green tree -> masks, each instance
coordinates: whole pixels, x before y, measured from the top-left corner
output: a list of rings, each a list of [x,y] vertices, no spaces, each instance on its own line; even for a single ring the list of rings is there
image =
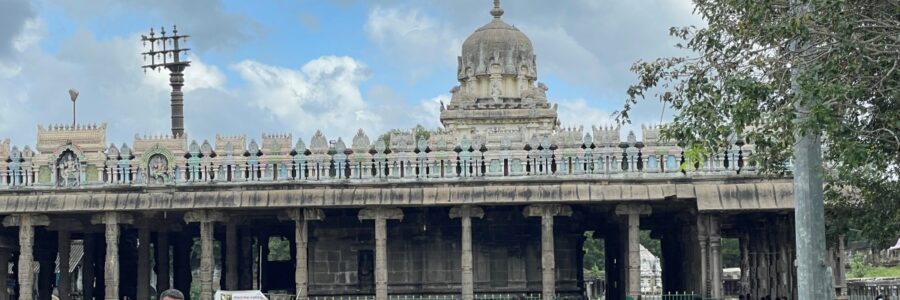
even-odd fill
[[[412,129],[415,133],[416,142],[420,139],[424,139],[426,140],[430,138],[432,131],[428,130],[423,126],[418,124]],[[408,132],[400,129],[393,129],[386,132],[379,136],[378,140],[383,140],[387,146],[390,144],[390,138],[392,134],[396,134]]]
[[[639,80],[627,90],[628,99],[616,118],[626,124],[633,105],[647,97],[657,99],[675,111],[674,121],[662,130],[661,137],[678,141],[701,159],[734,145],[733,136],[756,145],[748,163],[755,164],[763,174],[775,176],[789,174],[795,131],[819,133],[823,138],[826,170],[826,198],[829,231],[844,232],[849,228],[863,228],[867,238],[880,246],[897,237],[884,234],[900,232],[900,184],[897,179],[900,172],[900,42],[900,2],[871,0],[695,0],[695,11],[709,24],[704,28],[671,28],[670,34],[683,41],[676,46],[689,51],[689,55],[637,62],[632,68]],[[808,108],[809,117],[802,122],[794,121],[801,103],[813,103]],[[809,13],[795,14],[790,8],[808,4],[812,8]],[[791,74],[799,85],[794,89],[791,85]],[[809,45],[797,51],[796,45]]]
[[[584,255],[583,258],[583,268],[587,271],[586,276],[593,278],[599,278],[600,273],[605,269],[605,247],[603,239],[597,239],[593,237],[593,231],[588,231],[584,233],[585,239],[583,246]]]
[[[650,230],[641,230],[640,233],[640,244],[644,246],[649,252],[658,257],[661,257],[662,252],[661,247],[661,241],[657,239],[653,239],[650,235]]]

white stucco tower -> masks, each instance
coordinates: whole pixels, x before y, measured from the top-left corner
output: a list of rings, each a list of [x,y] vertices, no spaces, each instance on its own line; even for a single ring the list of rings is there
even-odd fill
[[[521,31],[503,21],[501,17],[504,13],[500,6],[499,0],[495,0],[493,9],[489,13],[494,17],[489,23],[478,29],[465,40],[462,47],[462,52],[458,59],[458,85],[453,88],[451,101],[441,112],[441,121],[446,129],[465,135],[477,135],[502,132],[525,139],[535,136],[545,135],[555,130],[558,125],[556,106],[549,103],[546,96],[547,86],[537,82],[536,58],[531,40]]]

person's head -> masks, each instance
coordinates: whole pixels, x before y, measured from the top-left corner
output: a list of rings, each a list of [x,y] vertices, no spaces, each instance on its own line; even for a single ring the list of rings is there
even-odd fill
[[[184,300],[185,298],[183,294],[183,293],[176,289],[168,289],[170,290],[163,291],[160,295],[159,299],[162,300]]]

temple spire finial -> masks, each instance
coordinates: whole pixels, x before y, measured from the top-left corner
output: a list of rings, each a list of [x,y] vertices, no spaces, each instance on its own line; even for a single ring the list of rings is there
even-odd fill
[[[504,13],[503,9],[500,6],[500,0],[494,0],[494,7],[490,12],[493,17],[499,19]]]

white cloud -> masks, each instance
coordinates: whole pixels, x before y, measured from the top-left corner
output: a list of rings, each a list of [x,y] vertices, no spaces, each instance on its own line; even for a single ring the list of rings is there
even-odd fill
[[[311,136],[317,129],[321,129],[327,134],[333,136],[352,137],[357,128],[365,125],[378,127],[382,119],[371,112],[361,95],[359,84],[366,79],[366,66],[350,57],[325,56],[306,63],[300,70],[290,69],[267,65],[254,61],[244,61],[233,66],[243,79],[249,83],[249,93],[259,107],[270,113],[278,121],[301,133],[301,136]]]
[[[611,112],[605,110],[592,105],[587,101],[583,99],[575,99],[573,100],[559,100],[554,102],[558,103],[558,116],[562,123],[562,127],[578,127],[582,126],[587,129],[594,125],[609,125],[615,121],[611,118]]]
[[[454,65],[462,43],[458,33],[447,24],[439,22],[419,9],[398,7],[386,8],[376,6],[370,11],[364,29],[369,39],[375,43],[383,52],[389,58],[396,63],[408,68],[410,78],[414,80],[432,72],[435,64],[446,65]]]

